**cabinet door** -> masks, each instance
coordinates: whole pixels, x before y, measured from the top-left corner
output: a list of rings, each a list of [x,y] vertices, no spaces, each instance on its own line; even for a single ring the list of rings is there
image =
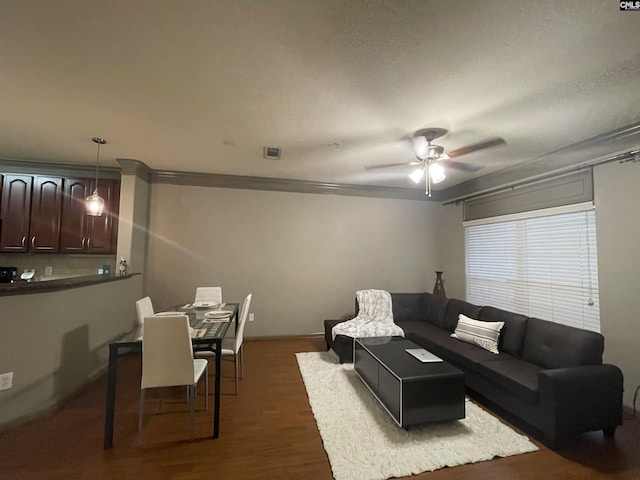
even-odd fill
[[[88,179],[72,179],[70,178],[65,180],[64,187],[64,195],[62,209],[60,248],[61,253],[85,253],[87,239],[88,219],[92,217],[86,215],[85,201],[86,197],[91,194],[91,181]]]
[[[59,250],[60,236],[60,228],[63,194],[62,190],[63,182],[61,178],[47,177],[36,176],[34,180],[31,209],[29,251],[34,252],[40,252],[57,253]]]
[[[2,197],[0,203],[0,218],[2,218],[2,229],[0,233],[0,252],[28,252],[28,245],[29,225],[31,206],[32,177],[24,175],[5,175],[3,180]]]
[[[0,174],[0,234],[1,236],[2,228],[2,217],[1,213],[2,197],[3,185],[4,179],[4,175]]]
[[[105,200],[105,208],[102,215],[98,217],[87,216],[87,235],[86,248],[88,253],[102,253],[106,254],[115,253],[117,240],[118,213],[119,207],[119,181],[108,179],[99,179],[98,184],[98,194]],[[91,184],[93,190],[95,183],[95,179]]]

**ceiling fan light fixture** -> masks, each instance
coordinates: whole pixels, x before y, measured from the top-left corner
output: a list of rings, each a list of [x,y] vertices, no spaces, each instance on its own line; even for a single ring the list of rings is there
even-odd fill
[[[432,163],[429,167],[429,176],[431,177],[431,181],[436,184],[442,182],[446,177],[444,168],[441,164],[437,163]]]
[[[425,137],[423,136],[415,136],[411,138],[414,148],[415,156],[421,159],[426,158],[429,145]]]
[[[439,145],[434,145],[430,144],[428,147],[426,154],[427,158],[436,159],[434,160],[439,160],[441,156],[444,152],[444,147],[443,147]]]
[[[432,144],[434,140],[447,134],[449,130],[436,127],[417,130],[410,138],[413,145],[415,157],[414,161],[399,163],[393,163],[364,168],[369,169],[385,168],[408,165],[414,167],[412,172],[408,175],[412,181],[418,184],[424,181],[426,195],[431,197],[433,192],[432,185],[446,180],[446,169],[452,168],[472,172],[478,171],[482,168],[456,161],[447,161],[450,159],[506,143],[502,137],[494,137],[471,145],[446,152],[443,146]]]
[[[415,170],[409,174],[410,179],[416,184],[420,183],[420,182],[423,177],[424,173],[424,169],[425,168],[421,167]]]

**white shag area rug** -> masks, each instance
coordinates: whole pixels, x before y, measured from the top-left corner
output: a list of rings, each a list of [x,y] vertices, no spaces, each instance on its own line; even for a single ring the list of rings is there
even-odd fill
[[[331,352],[309,352],[296,354],[313,413],[336,480],[383,480],[393,477],[402,477],[443,468],[536,451],[537,447],[525,436],[521,435],[470,401],[466,401],[466,418],[462,420],[437,423],[405,430],[397,426],[388,414],[354,372],[352,364],[339,364],[337,357]]]

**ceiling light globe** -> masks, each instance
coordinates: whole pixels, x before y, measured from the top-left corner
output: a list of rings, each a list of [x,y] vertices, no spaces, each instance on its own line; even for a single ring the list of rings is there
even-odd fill
[[[446,177],[445,173],[444,168],[441,164],[435,163],[429,167],[429,174],[433,183],[439,183],[443,181]]]
[[[429,146],[424,136],[416,136],[412,138],[415,154],[417,157],[422,159],[426,157],[427,152]]]
[[[423,168],[419,168],[415,170],[409,175],[409,176],[412,181],[417,184],[420,182],[424,174],[424,170]]]
[[[87,215],[92,216],[101,216],[103,212],[105,203],[103,198],[99,196],[96,190],[92,195],[86,198],[85,203],[86,201],[86,211]]]

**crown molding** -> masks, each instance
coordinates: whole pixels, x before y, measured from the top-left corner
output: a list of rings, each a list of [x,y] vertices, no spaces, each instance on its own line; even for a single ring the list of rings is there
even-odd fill
[[[529,159],[505,168],[450,187],[440,191],[442,200],[448,203],[463,199],[529,182],[535,180],[581,169],[591,165],[596,165],[619,159],[633,153],[640,148],[640,121],[545,153],[537,157]]]
[[[144,162],[133,159],[117,158],[120,168],[100,167],[100,177],[118,179],[123,175],[134,175],[149,183],[167,184],[273,191],[316,194],[324,194],[419,201],[442,201],[440,193],[435,191],[431,198],[427,197],[422,189],[412,189],[406,188],[319,182],[277,178],[246,176],[163,170],[152,170]],[[67,177],[94,177],[96,167],[88,165],[76,165],[22,160],[0,159],[0,168],[4,173],[37,174]]]
[[[121,175],[134,175],[147,182],[147,183],[151,183],[152,170],[143,162],[138,160],[133,159],[117,158],[116,160],[121,167]]]
[[[96,174],[95,165],[83,165],[56,163],[26,160],[4,159],[0,158],[0,169],[5,173],[9,173],[39,175],[46,175],[60,177],[68,177],[93,178]],[[99,167],[99,178],[120,179],[120,168],[104,167]]]
[[[177,171],[151,170],[151,183],[243,189],[287,192],[317,194],[325,194],[393,199],[427,201],[440,201],[439,195],[435,195],[430,198],[420,189],[411,189],[405,188],[317,182],[277,178],[183,172]]]

